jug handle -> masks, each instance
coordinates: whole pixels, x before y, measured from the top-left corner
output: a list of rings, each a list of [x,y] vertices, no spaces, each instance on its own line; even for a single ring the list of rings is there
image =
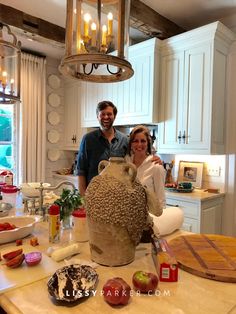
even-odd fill
[[[103,160],[99,162],[98,169],[98,173],[100,174],[105,168],[109,163],[107,160]]]
[[[124,170],[129,176],[130,174],[131,180],[133,183],[137,175],[137,171],[136,166],[129,162],[128,161],[124,167]],[[131,173],[130,171],[131,169]]]

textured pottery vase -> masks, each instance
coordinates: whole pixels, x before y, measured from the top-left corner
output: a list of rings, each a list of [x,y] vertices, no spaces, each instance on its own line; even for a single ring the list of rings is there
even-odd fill
[[[144,187],[136,179],[136,168],[133,164],[125,162],[124,158],[110,158],[109,161],[101,161],[99,165],[99,175],[93,178],[87,188],[85,197],[87,217],[89,232],[90,249],[92,260],[100,264],[111,266],[125,265],[133,261],[135,256],[135,249],[140,240],[143,230],[147,224],[148,210],[146,194]]]

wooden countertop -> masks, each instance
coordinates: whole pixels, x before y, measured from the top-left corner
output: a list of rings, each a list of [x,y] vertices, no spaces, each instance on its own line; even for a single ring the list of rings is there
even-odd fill
[[[116,277],[121,277],[125,280],[132,286],[131,280],[133,273],[137,270],[155,271],[150,251],[150,244],[141,244],[137,247],[135,260],[131,264],[120,267],[110,267],[98,266],[97,271],[99,275],[99,281],[95,296],[92,296],[83,302],[73,307],[60,306],[55,304],[48,294],[47,287],[47,278],[5,293],[0,296],[0,305],[10,314],[16,314],[20,313],[31,314],[41,314],[48,313],[52,314],[63,313],[83,313],[87,314],[98,313],[108,314],[120,312],[119,313],[131,314],[133,313],[166,314],[172,313],[179,314],[211,314],[236,313],[236,288],[235,284],[219,282],[198,277],[181,270],[179,270],[179,282],[169,283],[159,282],[159,288],[155,295],[139,295],[134,292],[128,305],[123,307],[112,307],[105,302],[101,293],[102,286],[109,278]],[[47,222],[37,224],[34,234],[39,238],[40,245],[44,250],[49,246],[48,239]],[[83,260],[90,260],[89,243],[81,243],[81,254],[77,256]],[[73,240],[73,233],[66,231],[62,237],[62,242],[69,240]],[[183,233],[181,230],[165,238],[171,239]]]

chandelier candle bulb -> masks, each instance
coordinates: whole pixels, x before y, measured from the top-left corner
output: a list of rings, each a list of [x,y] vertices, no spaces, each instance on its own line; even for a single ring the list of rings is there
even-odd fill
[[[91,18],[90,14],[86,13],[84,16],[84,36],[87,37],[89,36],[89,23],[91,19]]]
[[[92,31],[91,40],[91,45],[94,47],[96,47],[96,25],[97,24],[93,23],[91,25],[91,33]]]
[[[7,81],[7,73],[8,72],[4,71],[2,73],[2,85],[5,85],[6,87]]]
[[[107,31],[107,27],[108,26],[104,25],[102,27],[102,45],[105,46],[106,46],[106,41]]]
[[[10,82],[10,88],[12,94],[14,91],[14,79],[11,79]]]
[[[108,20],[108,35],[112,36],[113,28],[113,15],[110,11],[107,16]]]

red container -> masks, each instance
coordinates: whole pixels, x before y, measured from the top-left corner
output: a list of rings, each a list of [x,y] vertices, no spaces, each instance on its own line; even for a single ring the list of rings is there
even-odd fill
[[[10,185],[3,185],[1,189],[2,194],[3,202],[10,203],[14,208],[16,205],[16,200],[18,189],[16,186]]]
[[[6,183],[8,185],[13,185],[13,174],[12,172],[8,170],[5,170],[1,172],[0,175],[0,182]]]
[[[178,281],[178,267],[177,262],[166,240],[159,238],[161,239],[156,239],[152,245],[152,255],[153,259],[159,278],[160,281],[167,282],[174,282]]]

